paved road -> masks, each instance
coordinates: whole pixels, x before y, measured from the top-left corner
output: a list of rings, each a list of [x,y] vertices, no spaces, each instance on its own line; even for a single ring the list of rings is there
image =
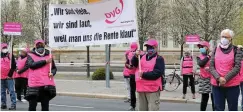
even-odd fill
[[[74,97],[61,96],[57,96],[54,100],[51,101],[50,108],[51,111],[125,111],[129,108],[129,104],[128,103],[124,103],[123,100],[119,100],[103,99],[86,98]],[[162,111],[198,111],[200,106],[199,104],[195,104],[177,103],[169,103],[161,102],[160,109]],[[28,103],[18,103],[17,108],[18,111],[27,111],[28,105]],[[37,110],[40,110],[40,105],[39,103]],[[209,105],[209,110],[211,110],[211,105]]]

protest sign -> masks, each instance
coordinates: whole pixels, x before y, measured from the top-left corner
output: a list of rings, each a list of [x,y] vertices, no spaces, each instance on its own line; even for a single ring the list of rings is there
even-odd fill
[[[4,22],[3,30],[3,34],[6,35],[21,35],[22,27],[23,26],[19,23],[11,22],[6,22],[5,24]]]
[[[187,35],[185,41],[186,39],[186,44],[198,44],[200,41],[200,36],[198,35]]]
[[[49,45],[52,47],[58,47],[69,46],[73,47],[78,46],[97,45],[112,44],[127,43],[134,42],[138,40],[138,32],[136,16],[136,0],[109,0],[111,1],[101,2],[94,4],[81,5],[79,4],[71,4],[67,5],[63,4],[51,4],[49,7]]]

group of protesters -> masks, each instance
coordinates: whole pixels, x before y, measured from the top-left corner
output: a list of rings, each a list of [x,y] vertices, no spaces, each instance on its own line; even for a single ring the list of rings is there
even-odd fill
[[[200,68],[199,93],[201,94],[201,111],[205,111],[208,105],[209,95],[212,99],[213,110],[218,111],[225,111],[225,99],[227,102],[229,111],[234,111],[238,110],[238,102],[240,91],[240,89],[243,90],[243,51],[242,46],[236,46],[232,44],[234,34],[232,30],[226,29],[220,33],[220,41],[216,47],[210,50],[210,44],[206,41],[202,41],[197,45],[200,52],[199,56],[193,56],[190,51],[186,51],[181,60],[181,74],[183,77],[183,99],[186,99],[187,87],[189,78],[192,94],[192,98],[196,99],[194,81],[194,76],[198,65]],[[57,70],[51,54],[51,51],[45,48],[45,42],[42,40],[36,40],[34,43],[34,47],[31,51],[30,48],[22,49],[16,61],[14,55],[8,52],[8,46],[5,42],[1,44],[1,109],[7,109],[6,98],[6,91],[9,91],[10,95],[11,103],[9,110],[16,110],[16,100],[23,101],[21,94],[23,93],[24,97],[29,103],[29,111],[35,111],[38,102],[41,102],[42,110],[47,112],[49,109],[49,101],[56,96],[56,89],[53,75],[55,75]],[[160,109],[160,93],[164,90],[166,82],[165,69],[165,62],[163,56],[160,55],[158,49],[158,43],[155,39],[151,38],[144,43],[146,49],[145,51],[139,50],[139,46],[136,42],[130,43],[130,49],[125,52],[126,60],[124,70],[123,72],[128,92],[128,99],[126,102],[131,102],[131,108],[128,110],[135,111],[136,109],[136,98],[138,99],[138,111],[156,111]],[[194,66],[194,61],[198,64]],[[15,93],[15,91],[17,94],[17,98]]]
[[[195,84],[194,77],[197,73],[196,74],[197,66],[201,67],[200,68],[199,89],[198,91],[201,95],[201,101],[200,110],[205,111],[208,104],[209,96],[211,96],[212,104],[212,111],[225,111],[225,101],[227,101],[229,111],[238,111],[238,102],[240,91],[240,89],[243,97],[243,51],[242,46],[238,45],[238,46],[233,45],[234,32],[230,29],[226,29],[221,32],[218,45],[211,49],[209,42],[203,40],[199,42],[198,47],[200,52],[200,56],[193,56],[190,51],[185,51],[184,55],[181,60],[180,68],[181,74],[183,78],[183,99],[185,99],[187,91],[188,83],[188,79],[190,80],[189,83],[191,87],[192,97],[194,100],[196,97]],[[158,42],[154,39],[150,39],[144,44],[146,47],[146,51],[140,51],[137,43],[131,43],[130,49],[125,52],[126,61],[123,73],[126,82],[126,86],[128,91],[128,100],[125,102],[130,102],[131,106],[130,110],[135,112],[136,104],[136,90],[138,94],[138,111],[152,111],[159,110],[160,98],[160,93],[164,88],[165,82],[165,62],[163,57],[159,55],[158,48]],[[242,111],[243,109],[243,100],[242,102]]]

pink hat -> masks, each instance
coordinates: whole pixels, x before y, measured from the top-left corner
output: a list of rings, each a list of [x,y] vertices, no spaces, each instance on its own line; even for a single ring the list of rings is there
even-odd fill
[[[158,47],[158,42],[154,39],[150,39],[146,42],[145,46],[149,46]]]
[[[210,44],[206,41],[200,41],[198,45],[196,46],[201,46],[199,45],[204,46],[205,46],[209,48],[210,46]]]
[[[138,46],[136,42],[132,42],[130,45],[130,50],[133,51],[137,50]]]
[[[46,43],[42,40],[40,39],[35,41],[35,45],[38,43],[44,43],[42,44]]]
[[[5,47],[8,47],[7,43],[1,43],[1,49]]]

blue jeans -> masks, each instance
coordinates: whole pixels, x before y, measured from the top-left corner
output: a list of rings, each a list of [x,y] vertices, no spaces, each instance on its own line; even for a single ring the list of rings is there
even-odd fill
[[[16,106],[16,95],[14,89],[14,83],[13,79],[1,79],[1,103],[2,105],[6,105],[7,98],[6,97],[6,92],[7,88],[10,93],[11,102],[11,106]]]
[[[224,111],[225,109],[225,100],[227,100],[228,106],[228,110],[231,111],[238,111],[238,101],[240,90],[239,86],[229,87],[223,87],[213,86],[212,88],[212,92],[214,97],[215,111]]]
[[[241,106],[242,112],[243,110],[243,83],[242,81],[240,85],[242,98]]]

